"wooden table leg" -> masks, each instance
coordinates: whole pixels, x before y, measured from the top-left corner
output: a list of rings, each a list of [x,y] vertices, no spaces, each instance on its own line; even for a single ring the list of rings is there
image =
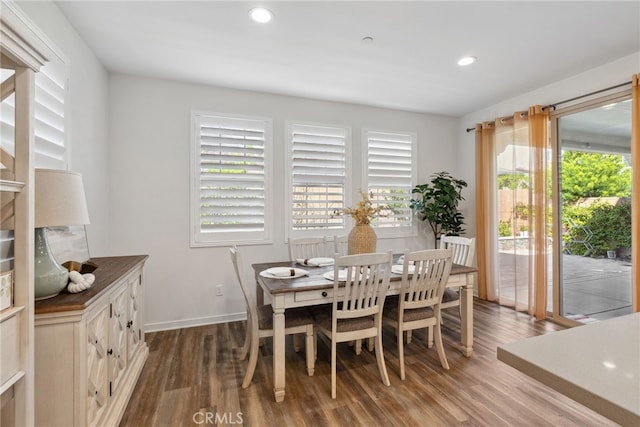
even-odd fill
[[[264,303],[264,299],[263,290],[261,286],[259,284],[258,278],[258,274],[256,271],[255,275],[256,279],[256,303],[258,307],[260,307],[265,304]]]
[[[473,280],[472,275],[467,275],[467,284],[460,289],[461,297],[461,340],[462,352],[466,357],[470,357],[473,351]]]
[[[276,402],[283,402],[285,395],[285,325],[284,302],[284,297],[280,296],[275,296],[272,301],[273,313],[273,366],[274,396]]]

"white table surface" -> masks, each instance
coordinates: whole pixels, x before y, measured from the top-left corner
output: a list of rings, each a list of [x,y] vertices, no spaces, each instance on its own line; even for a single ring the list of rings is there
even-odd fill
[[[577,327],[498,346],[498,359],[614,421],[624,426],[640,426],[640,312]]]

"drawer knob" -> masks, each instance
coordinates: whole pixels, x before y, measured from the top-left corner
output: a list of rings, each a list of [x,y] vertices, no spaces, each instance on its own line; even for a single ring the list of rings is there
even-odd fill
[[[323,297],[327,297],[328,295],[329,294],[325,291],[323,291],[322,294]]]

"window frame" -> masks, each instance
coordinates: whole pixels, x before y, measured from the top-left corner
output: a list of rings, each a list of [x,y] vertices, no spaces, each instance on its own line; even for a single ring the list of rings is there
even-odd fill
[[[333,237],[346,234],[348,231],[348,223],[345,217],[341,228],[319,228],[311,230],[294,230],[292,226],[293,216],[292,209],[293,199],[292,191],[293,179],[292,175],[293,171],[292,163],[293,141],[292,134],[294,126],[300,126],[337,129],[344,131],[345,137],[345,155],[344,162],[345,166],[344,187],[344,199],[345,207],[350,206],[352,195],[352,178],[353,174],[352,169],[352,150],[353,132],[351,126],[329,123],[325,123],[295,120],[285,120],[284,133],[285,137],[284,152],[284,167],[285,171],[284,182],[285,223],[285,243],[290,238],[295,238],[316,236],[320,234],[329,237]]]
[[[362,128],[361,138],[362,146],[361,166],[362,176],[361,182],[363,191],[369,193],[369,184],[370,180],[369,173],[369,133],[392,134],[401,135],[411,138],[411,183],[409,189],[411,196],[411,191],[417,182],[418,174],[417,168],[418,162],[418,134],[414,131],[404,131],[374,128]],[[375,222],[371,224],[379,238],[397,238],[414,237],[418,235],[417,221],[412,213],[410,219],[410,226],[386,227],[380,227],[376,226]]]
[[[272,243],[273,223],[272,204],[273,196],[273,153],[274,149],[273,126],[273,119],[269,117],[241,115],[215,112],[206,110],[195,110],[191,111],[190,176],[190,248],[228,246],[232,244],[254,245]],[[200,227],[200,180],[201,176],[200,169],[200,123],[199,118],[203,116],[228,120],[244,120],[264,123],[264,152],[263,159],[264,167],[263,171],[264,181],[264,227],[262,231],[248,232],[244,233],[236,230],[203,233]]]

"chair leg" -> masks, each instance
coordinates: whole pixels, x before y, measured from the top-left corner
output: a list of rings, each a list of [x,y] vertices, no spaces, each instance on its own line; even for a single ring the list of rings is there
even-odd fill
[[[309,377],[314,375],[315,354],[316,350],[315,345],[315,333],[313,325],[308,325],[306,331],[305,348],[307,369]]]
[[[404,359],[403,336],[403,332],[398,326],[397,334],[398,356],[399,359],[400,375],[401,380],[405,380],[405,372]],[[411,331],[406,331],[409,332]]]
[[[313,328],[313,332],[314,338],[313,336],[314,352],[314,361],[317,361],[318,356],[317,349],[317,344],[318,338],[317,329],[315,328]]]
[[[435,328],[435,341],[437,352],[443,368],[448,370],[449,368],[448,362],[446,356],[443,345],[442,339],[441,328],[439,322]]]
[[[251,346],[249,360],[246,373],[242,385],[242,389],[247,388],[250,384],[256,368],[257,362],[259,342],[259,337],[252,334],[251,342]]]
[[[362,339],[357,339],[355,342],[354,350],[356,355],[360,355],[362,350]]]
[[[247,313],[246,331],[245,335],[245,339],[241,353],[239,357],[240,360],[245,360],[246,357],[249,351],[251,343],[251,321],[249,313]]]
[[[406,330],[406,336],[407,344],[408,344],[412,342],[412,330],[408,330],[407,332]]]
[[[336,346],[336,342],[332,336],[331,341],[331,395],[332,399],[336,399],[336,350],[337,352]]]
[[[367,348],[368,346],[368,351],[371,352],[374,350],[374,339],[375,338],[371,337],[369,339],[368,337]]]
[[[386,386],[390,386],[390,382],[386,368],[383,354],[382,337],[381,329],[379,329],[378,334],[376,338],[376,347],[375,352],[379,370],[382,381]]]
[[[429,326],[427,329],[427,347],[432,349],[434,341],[433,332],[433,326]]]

